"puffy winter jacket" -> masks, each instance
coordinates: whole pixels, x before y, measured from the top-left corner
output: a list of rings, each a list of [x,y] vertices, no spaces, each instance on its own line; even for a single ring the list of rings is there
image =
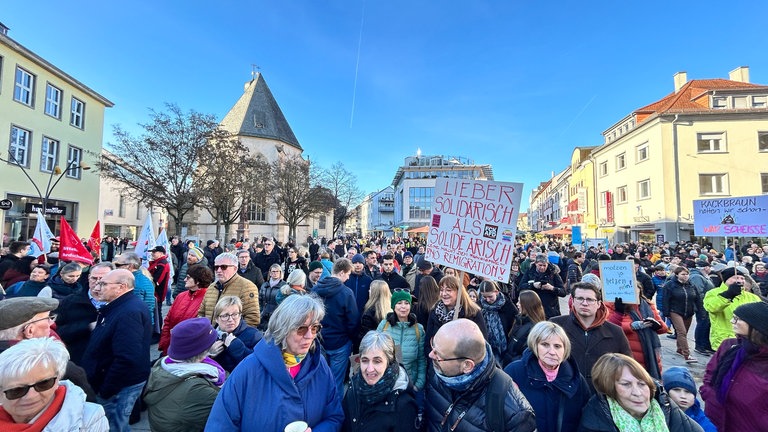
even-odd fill
[[[671,313],[675,313],[685,318],[693,317],[699,309],[703,307],[702,302],[703,298],[692,284],[688,283],[682,284],[675,276],[664,285],[663,306],[662,314],[668,317]]]
[[[351,381],[343,399],[343,406],[345,418],[341,432],[417,432],[416,419],[418,409],[413,391],[406,373],[401,366],[400,374],[392,390],[381,402],[374,404],[366,404],[358,394],[355,381]]]
[[[592,397],[584,409],[579,427],[577,432],[619,432],[619,430],[613,422],[608,402],[605,395],[596,394]],[[666,393],[662,393],[657,392],[656,399],[659,403],[663,412],[670,432],[703,432],[703,430],[694,420],[689,417],[670,399]]]
[[[259,326],[260,320],[259,295],[258,288],[251,282],[236,274],[229,280],[223,284],[219,281],[213,282],[207,290],[206,294],[198,312],[198,317],[208,317],[213,324],[213,312],[216,304],[221,297],[230,295],[239,297],[243,305],[242,316],[248,325],[255,327]]]
[[[326,309],[326,313],[321,323],[323,327],[321,333],[323,347],[327,350],[333,350],[338,349],[356,338],[360,320],[360,316],[351,290],[340,281],[337,277],[329,276],[318,281],[312,290],[323,299]]]
[[[402,364],[408,373],[411,381],[417,390],[423,389],[426,381],[426,365],[427,359],[424,353],[424,346],[423,341],[425,337],[424,329],[421,324],[417,323],[415,314],[409,314],[408,322],[400,322],[394,312],[388,314],[386,319],[380,322],[377,329],[379,331],[386,331],[393,339],[395,344],[399,349],[402,355]]]
[[[158,348],[163,355],[167,355],[167,351],[170,344],[170,331],[179,323],[187,319],[196,317],[198,311],[207,291],[207,287],[193,291],[186,290],[177,296],[173,304],[167,313],[162,328]]]
[[[261,324],[259,325],[259,329],[264,331],[267,329],[269,320],[272,314],[278,306],[277,300],[277,296],[283,286],[287,285],[285,281],[281,280],[275,285],[271,287],[269,281],[265,282],[259,289],[259,302],[261,309]]]
[[[761,301],[760,297],[748,291],[743,291],[731,300],[719,294],[726,292],[728,288],[724,283],[719,287],[711,290],[704,296],[704,307],[709,312],[711,324],[710,333],[710,340],[712,348],[717,350],[723,340],[734,337],[731,321],[735,309],[739,306],[743,304]]]

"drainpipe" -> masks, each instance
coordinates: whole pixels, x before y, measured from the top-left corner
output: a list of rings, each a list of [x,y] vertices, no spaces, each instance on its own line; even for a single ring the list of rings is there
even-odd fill
[[[677,113],[672,121],[673,133],[673,146],[674,168],[676,203],[676,221],[675,225],[676,233],[676,240],[679,245],[680,239],[680,227],[681,207],[680,184],[679,162],[678,149],[678,142],[677,123],[679,115]]]

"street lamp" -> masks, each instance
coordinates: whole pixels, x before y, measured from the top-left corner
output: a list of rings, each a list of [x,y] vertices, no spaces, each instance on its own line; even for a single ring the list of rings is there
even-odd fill
[[[26,177],[30,181],[37,192],[38,196],[42,202],[42,212],[45,217],[48,202],[53,190],[68,171],[82,170],[84,171],[92,169],[88,165],[81,161],[79,162],[73,160],[69,162],[63,171],[59,166],[56,166],[51,170],[46,187],[45,194],[43,194],[38,186],[28,173],[26,168],[17,160],[12,152],[9,152],[10,161],[0,158],[0,161],[18,166]],[[54,174],[58,176],[54,182],[53,180]]]

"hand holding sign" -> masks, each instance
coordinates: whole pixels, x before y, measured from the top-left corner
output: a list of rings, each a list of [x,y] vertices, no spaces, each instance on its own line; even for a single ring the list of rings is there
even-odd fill
[[[603,301],[613,301],[618,297],[623,303],[634,304],[639,304],[639,294],[636,285],[634,263],[631,261],[618,260],[620,261],[599,261],[600,274],[603,284]]]

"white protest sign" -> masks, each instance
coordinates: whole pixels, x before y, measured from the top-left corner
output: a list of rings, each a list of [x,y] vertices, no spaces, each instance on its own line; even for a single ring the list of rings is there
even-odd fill
[[[516,228],[523,184],[515,183],[444,178],[438,178],[436,182],[425,259],[434,262],[500,282],[507,283],[509,279],[509,269],[513,259]]]
[[[625,260],[618,260],[616,261],[599,261],[600,276],[603,286],[603,300],[609,302],[613,302],[617,297],[622,299],[622,303],[639,304],[639,295],[636,286],[636,278],[633,261]]]

